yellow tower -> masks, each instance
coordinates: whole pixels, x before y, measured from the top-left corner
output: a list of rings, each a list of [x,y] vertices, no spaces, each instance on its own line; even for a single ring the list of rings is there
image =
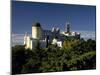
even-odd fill
[[[40,23],[35,23],[34,25],[33,23],[32,30],[32,38],[35,39],[41,39],[42,33],[42,31]]]

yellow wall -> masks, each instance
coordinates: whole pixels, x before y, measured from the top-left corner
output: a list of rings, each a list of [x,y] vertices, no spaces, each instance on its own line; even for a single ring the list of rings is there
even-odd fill
[[[40,39],[41,37],[41,28],[39,27],[32,27],[32,38],[36,39]]]

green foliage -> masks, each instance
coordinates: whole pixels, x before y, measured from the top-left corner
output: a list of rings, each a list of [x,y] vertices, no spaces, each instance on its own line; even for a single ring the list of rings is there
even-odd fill
[[[29,50],[25,50],[24,46],[25,47],[26,46],[17,45],[14,47],[12,47],[12,73],[21,73],[22,67],[25,63],[28,63],[26,62],[30,59],[28,58],[31,58],[33,53]]]
[[[68,68],[69,66],[71,70],[75,65],[77,69],[75,70],[80,70],[84,69],[82,70],[89,69],[94,69],[95,68],[95,64],[94,64],[96,61],[95,56],[96,58],[96,54],[95,51],[90,51],[92,52],[85,53],[79,56],[78,57],[67,62],[68,66]]]
[[[64,41],[63,46],[63,48],[68,49],[74,48],[72,47],[75,46],[81,42],[78,40],[66,40],[68,41]]]
[[[24,73],[33,73],[48,72],[65,71],[80,70],[95,69],[96,67],[96,44],[95,40],[92,40],[90,39],[86,41],[84,39],[76,40],[78,39],[73,40],[75,39],[71,40],[68,40],[64,41],[63,46],[64,47],[60,48],[55,45],[50,45],[46,48],[42,49],[39,47],[39,43],[36,48],[32,50],[26,49],[25,50],[24,46],[18,46],[12,47],[12,68],[13,74]]]

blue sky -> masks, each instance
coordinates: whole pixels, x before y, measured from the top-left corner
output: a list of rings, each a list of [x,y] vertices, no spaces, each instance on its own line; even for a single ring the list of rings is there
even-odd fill
[[[24,33],[26,32],[31,33],[31,28],[33,23],[37,22],[41,22],[40,23],[43,29],[49,29],[49,30],[53,27],[58,27],[62,30],[64,30],[66,22],[70,22],[71,23],[71,27],[72,29],[70,30],[75,30],[79,31],[77,30],[86,31],[95,31],[96,19],[96,7],[94,6],[90,6],[76,5],[60,4],[43,3],[33,2],[28,2],[16,1],[12,1],[12,33]]]

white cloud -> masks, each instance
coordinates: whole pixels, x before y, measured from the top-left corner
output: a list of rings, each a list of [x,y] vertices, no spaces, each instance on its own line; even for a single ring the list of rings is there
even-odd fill
[[[79,31],[81,34],[81,38],[82,38],[86,39],[84,40],[91,39],[95,40],[96,34],[95,36],[95,32],[91,31]]]
[[[12,46],[17,45],[22,45],[24,42],[24,35],[26,34],[12,34],[11,37],[11,44]],[[30,33],[29,36],[31,36]]]
[[[19,44],[23,44],[24,38],[24,34],[12,34],[11,37],[11,45],[13,46]]]
[[[11,39],[12,43],[11,41],[12,46],[17,45],[22,45],[24,42],[24,34],[13,34],[11,35]],[[82,38],[86,39],[84,40],[91,39],[95,40],[95,32],[91,31],[76,31],[81,33],[81,38]],[[28,35],[31,36],[31,34]]]

